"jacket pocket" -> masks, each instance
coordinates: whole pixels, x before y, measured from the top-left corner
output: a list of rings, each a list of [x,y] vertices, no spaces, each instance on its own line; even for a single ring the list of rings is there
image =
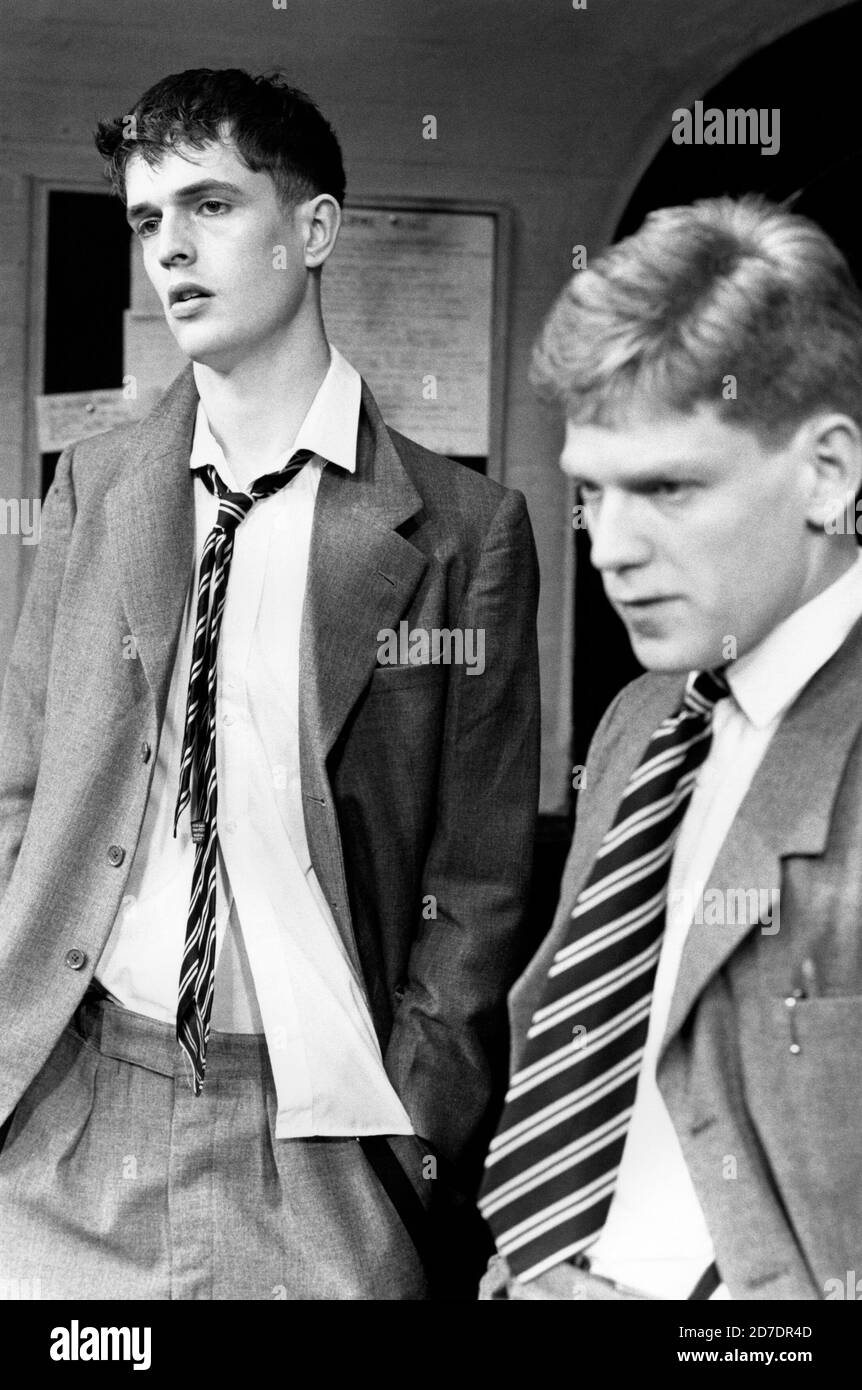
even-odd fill
[[[444,665],[425,663],[416,665],[380,666],[375,667],[368,691],[369,696],[392,693],[399,690],[408,690],[416,692],[444,682],[447,678],[447,669]]]
[[[746,998],[739,1003],[740,1047],[747,1106],[766,1153],[782,1199],[821,1289],[832,1279],[855,1267],[862,1247],[862,1087],[858,1077],[862,1051],[862,996],[823,996],[794,1000],[762,996]]]

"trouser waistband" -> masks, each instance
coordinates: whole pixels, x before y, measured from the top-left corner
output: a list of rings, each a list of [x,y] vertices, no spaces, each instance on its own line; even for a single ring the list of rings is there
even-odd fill
[[[188,1073],[188,1061],[177,1040],[174,1026],[132,1011],[108,999],[99,985],[88,990],[75,1013],[71,1026],[79,1036],[105,1056],[140,1066],[167,1077],[185,1077]],[[236,1034],[211,1031],[207,1048],[207,1074],[209,1078],[249,1077],[260,1078],[271,1073],[265,1037],[261,1034]]]

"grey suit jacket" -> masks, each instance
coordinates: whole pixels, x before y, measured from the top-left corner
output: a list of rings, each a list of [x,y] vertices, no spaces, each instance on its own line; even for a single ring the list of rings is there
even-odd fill
[[[862,622],[831,661],[815,676],[782,720],[705,885],[707,890],[780,890],[779,921],[710,925],[707,910],[687,938],[656,1074],[713,1238],[718,1266],[734,1299],[823,1299],[829,1281],[859,1267],[862,1233],[862,914]],[[625,689],[608,710],[593,741],[579,802],[575,839],[565,871],[558,916],[551,931],[510,997],[515,1071],[553,956],[565,937],[569,913],[650,734],[680,703],[683,685],[679,678],[648,674]],[[785,1001],[802,981],[801,962],[808,956],[817,963],[818,993],[789,1007]],[[790,1053],[795,1035],[801,1051]]]
[[[524,498],[389,431],[364,386],[356,474],[325,467],[315,509],[300,651],[300,750],[305,818],[311,858],[347,949],[364,979],[389,1073],[419,1133],[472,1182],[486,1140],[489,1114],[504,1077],[508,1038],[505,1006],[530,870],[538,775],[537,564]],[[41,1068],[83,994],[114,922],[142,824],[158,741],[193,564],[193,486],[188,464],[197,395],[190,366],[144,422],[84,441],[63,454],[43,511],[41,543],[5,677],[0,721],[0,1123]],[[380,665],[378,633],[403,621],[425,629],[475,628],[485,632],[485,672],[471,676],[463,665]]]

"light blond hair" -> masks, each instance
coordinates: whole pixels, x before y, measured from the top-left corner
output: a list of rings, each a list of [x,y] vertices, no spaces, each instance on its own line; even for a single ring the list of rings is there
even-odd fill
[[[723,418],[779,439],[817,409],[839,409],[862,424],[862,298],[841,252],[816,224],[756,195],[708,200],[652,212],[638,232],[604,251],[589,268],[576,273],[557,300],[535,345],[530,380],[541,395],[562,401],[569,417],[579,423],[618,424],[632,405],[688,414],[701,401],[715,406]]]

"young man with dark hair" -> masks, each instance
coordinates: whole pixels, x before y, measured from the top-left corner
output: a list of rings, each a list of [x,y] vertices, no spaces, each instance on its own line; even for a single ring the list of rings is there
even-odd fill
[[[854,1074],[862,1051],[862,699],[862,578],[853,504],[862,478],[862,298],[840,253],[818,227],[752,196],[654,212],[639,232],[603,253],[560,296],[535,351],[534,380],[563,403],[568,419],[562,466],[577,482],[594,564],[648,674],[626,688],[605,713],[581,776],[576,830],[554,928],[512,994],[513,1076],[504,1112],[489,1154],[481,1201],[507,1268],[494,1267],[482,1296],[524,1299],[813,1299],[841,1296],[862,1244],[862,1095]]]
[[[380,1299],[469,1296],[478,1250],[466,1218],[505,1073],[505,1000],[528,881],[537,789],[536,557],[523,498],[389,431],[364,381],[325,338],[319,275],[337,240],[345,183],[338,141],[311,101],[279,81],[201,69],[169,77],[146,92],[128,116],[101,125],[96,139],[187,367],[145,421],[80,443],[63,453],[44,510],[41,546],[8,666],[0,711],[0,1119],[8,1122],[0,1163],[0,1273],[39,1281],[42,1297]],[[433,660],[394,667],[379,662],[380,632],[405,621],[411,630],[483,633],[484,670]]]

